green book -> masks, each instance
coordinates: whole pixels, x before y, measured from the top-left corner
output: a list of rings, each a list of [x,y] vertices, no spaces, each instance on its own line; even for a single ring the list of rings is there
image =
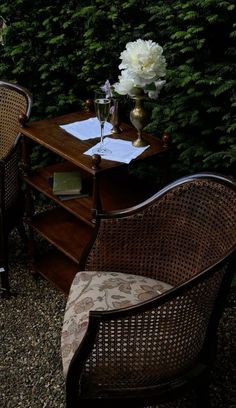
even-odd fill
[[[69,195],[80,194],[81,192],[82,186],[82,182],[81,175],[79,171],[70,171],[66,172],[54,172],[53,181],[53,193],[56,195]]]

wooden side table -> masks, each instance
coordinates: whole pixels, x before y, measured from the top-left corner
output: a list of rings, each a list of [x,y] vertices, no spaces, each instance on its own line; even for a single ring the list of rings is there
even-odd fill
[[[22,178],[26,185],[26,220],[29,225],[32,267],[33,271],[39,273],[47,279],[51,281],[64,292],[68,293],[73,278],[78,269],[78,265],[82,252],[89,241],[96,225],[96,213],[98,209],[119,209],[132,206],[142,201],[152,194],[151,188],[143,184],[136,178],[128,173],[129,166],[126,164],[103,159],[99,156],[89,156],[82,154],[97,143],[100,139],[93,139],[81,141],[60,128],[59,125],[70,123],[88,118],[95,115],[87,112],[78,112],[31,123],[22,128],[22,166],[23,174]],[[55,171],[68,171],[79,169],[88,186],[89,196],[66,201],[62,201],[53,194],[51,180]],[[167,158],[170,150],[168,136],[164,135],[162,140],[150,135],[146,134],[145,138],[151,146],[134,161],[143,161],[152,157],[157,159],[163,155]],[[39,144],[55,154],[55,163],[48,166],[32,171],[30,160],[30,155],[32,144]],[[55,205],[47,211],[40,213],[34,212],[34,202],[33,193],[34,189],[51,199]],[[33,238],[35,232],[49,242],[52,248],[47,255],[38,257]],[[127,124],[122,124],[123,132],[111,137],[133,141],[136,137],[136,130]]]

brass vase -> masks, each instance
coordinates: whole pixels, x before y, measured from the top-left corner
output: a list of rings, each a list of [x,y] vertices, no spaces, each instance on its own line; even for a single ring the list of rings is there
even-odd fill
[[[114,134],[117,133],[121,133],[120,123],[119,106],[119,102],[118,100],[114,98],[113,101],[113,107],[112,105],[113,110],[111,116],[110,121],[113,126],[112,130],[110,131]]]
[[[138,136],[136,140],[132,143],[135,147],[142,147],[147,145],[148,143],[143,139],[142,134],[143,128],[148,124],[149,120],[149,114],[145,109],[144,105],[144,101],[147,99],[146,96],[142,95],[138,95],[132,98],[135,102],[135,107],[131,110],[130,115],[130,120],[133,125],[137,130]]]

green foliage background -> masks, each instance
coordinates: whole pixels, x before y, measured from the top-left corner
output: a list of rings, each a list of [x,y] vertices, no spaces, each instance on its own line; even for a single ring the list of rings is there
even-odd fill
[[[124,50],[126,43],[141,38],[156,41],[163,47],[167,62],[166,86],[161,92],[159,99],[151,104],[152,117],[148,130],[159,136],[165,131],[169,131],[176,147],[173,167],[175,175],[186,174],[200,170],[214,170],[236,176],[236,0],[223,1],[219,0],[170,0],[166,1],[156,0],[112,0],[87,0],[83,1],[67,0],[8,0],[2,1],[0,7],[0,15],[6,20],[7,26],[3,33],[5,43],[1,46],[0,69],[0,78],[21,83],[32,91],[34,98],[32,118],[37,118],[69,112],[81,108],[83,100],[92,96],[94,87],[108,79],[112,82],[116,81],[119,74],[120,52]],[[128,102],[124,99],[123,112],[128,112]]]

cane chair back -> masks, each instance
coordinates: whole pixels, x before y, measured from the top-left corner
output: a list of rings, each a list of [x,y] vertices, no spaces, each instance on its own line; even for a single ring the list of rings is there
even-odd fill
[[[1,280],[2,285],[0,291],[3,294],[9,293],[8,268],[8,252],[7,248],[8,234],[17,224],[21,222],[22,210],[19,177],[19,158],[20,152],[19,150],[20,128],[29,118],[32,105],[32,96],[26,89],[18,85],[9,83],[4,81],[0,81],[0,204],[1,212],[0,227],[1,243],[0,254]]]
[[[81,264],[85,271],[115,271],[140,275],[168,283],[172,288],[161,295],[155,296],[136,305],[116,310],[104,311],[94,310],[90,311],[88,329],[70,364],[67,376],[67,407],[86,406],[93,401],[98,406],[118,406],[123,402],[131,406],[155,406],[161,402],[170,401],[190,387],[203,391],[202,380],[208,378],[216,345],[216,333],[223,306],[233,277],[236,245],[236,186],[234,180],[221,176],[207,173],[190,176],[169,185],[145,202],[131,209],[114,212],[104,212],[99,215],[100,223],[96,237],[87,250]],[[198,398],[202,406],[208,406],[207,397],[202,391],[205,399]]]

